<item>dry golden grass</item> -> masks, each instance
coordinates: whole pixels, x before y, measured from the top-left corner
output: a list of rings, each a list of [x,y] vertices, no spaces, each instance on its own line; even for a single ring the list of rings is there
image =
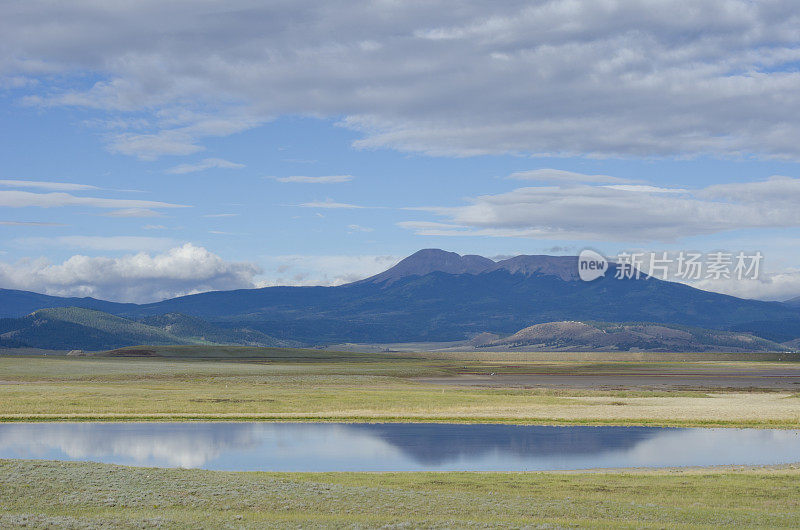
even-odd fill
[[[221,419],[351,421],[438,421],[567,424],[711,425],[730,426],[800,427],[800,399],[787,392],[675,392],[644,390],[620,391],[468,387],[419,383],[416,377],[453,374],[454,366],[431,361],[293,363],[125,359],[12,358],[0,358],[0,421],[43,420],[148,420]],[[568,368],[567,363],[544,363],[536,369],[560,372]],[[620,371],[622,364],[588,364],[596,371]],[[657,370],[670,370],[671,362],[650,366],[639,363],[626,365]],[[773,366],[771,362],[758,364],[754,369]],[[473,363],[469,369],[487,369]]]

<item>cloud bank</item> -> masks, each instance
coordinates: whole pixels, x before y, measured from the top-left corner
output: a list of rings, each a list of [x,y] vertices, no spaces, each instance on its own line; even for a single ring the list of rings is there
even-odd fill
[[[59,296],[88,296],[115,301],[145,303],[177,296],[212,290],[224,290],[255,287],[254,277],[261,272],[258,266],[250,263],[226,261],[202,247],[188,243],[159,254],[138,253],[115,258],[74,255],[63,262],[55,264],[45,259],[27,259],[12,263],[0,263],[0,284],[5,288],[27,290]]]
[[[775,176],[763,181],[725,184],[693,190],[664,188],[645,185],[591,185],[585,183],[524,187],[505,193],[473,197],[463,206],[417,208],[435,214],[440,220],[416,220],[397,223],[421,235],[434,236],[470,236],[515,237],[548,239],[641,242],[674,242],[687,237],[754,228],[800,227],[800,178]]]
[[[52,3],[45,0],[13,0],[3,4],[0,81],[29,105],[82,107],[107,111],[110,125],[121,124],[105,137],[110,151],[146,158],[202,152],[204,139],[238,133],[284,114],[333,118],[362,135],[354,145],[453,156],[506,153],[639,157],[686,155],[754,156],[800,159],[800,71],[800,13],[792,0],[627,1],[609,0],[479,1],[455,5],[447,1],[405,2],[284,1],[162,2],[156,0]]]

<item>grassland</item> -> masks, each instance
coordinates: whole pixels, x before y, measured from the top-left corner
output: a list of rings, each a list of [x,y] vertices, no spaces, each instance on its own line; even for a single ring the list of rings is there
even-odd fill
[[[491,422],[538,424],[581,424],[800,428],[800,398],[794,389],[764,391],[701,388],[680,389],[636,388],[587,389],[508,386],[471,386],[428,382],[434,380],[450,380],[459,373],[508,374],[531,372],[567,376],[591,372],[600,379],[631,370],[664,375],[667,380],[677,363],[639,362],[539,362],[493,363],[447,359],[311,352],[304,356],[293,349],[270,358],[227,360],[160,358],[134,358],[0,357],[0,421],[107,420],[115,421],[136,420],[400,421]],[[735,367],[753,372],[791,366],[795,363],[700,362],[692,364],[700,374]]]
[[[800,470],[796,467],[602,472],[596,473],[332,473],[328,474],[242,473],[193,470],[132,468],[100,464],[17,461],[0,461],[0,527],[118,527],[137,528],[163,526],[180,528],[269,527],[439,527],[614,527],[627,528],[796,527],[800,526]]]
[[[149,352],[123,352],[111,357],[0,356],[0,421],[128,420],[419,421],[800,428],[800,381],[800,363],[771,360],[748,361],[746,357],[691,357],[691,361],[675,362],[675,357],[616,360],[598,353],[572,360],[518,354],[505,358],[428,354],[362,354],[307,350],[228,348],[199,350],[185,347],[159,347]],[[0,527],[136,528],[147,527],[205,528],[244,527],[622,527],[800,527],[800,467],[658,470],[558,473],[242,473],[195,470],[134,468],[92,463],[0,460]],[[745,377],[772,387],[727,388],[711,377],[723,372],[731,374],[725,381]],[[580,379],[584,387],[521,384],[532,381],[569,381]],[[605,383],[615,380],[635,383],[612,388]]]

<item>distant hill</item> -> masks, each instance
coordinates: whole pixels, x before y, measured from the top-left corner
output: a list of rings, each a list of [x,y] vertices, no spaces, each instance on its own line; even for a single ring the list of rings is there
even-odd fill
[[[750,333],[781,343],[800,337],[800,310],[781,303],[750,300],[704,291],[682,284],[645,278],[620,280],[613,278],[614,264],[607,276],[588,283],[578,280],[576,256],[519,256],[495,262],[479,256],[465,256],[428,248],[405,259],[387,271],[358,282],[335,287],[275,287],[201,293],[148,304],[118,304],[91,299],[56,299],[60,304],[97,309],[148,325],[174,335],[180,329],[182,339],[232,342],[224,334],[235,330],[237,341],[275,340],[287,344],[293,341],[309,344],[431,342],[464,340],[484,332],[507,335],[533,324],[564,321],[647,322]],[[53,297],[17,291],[0,291],[0,312],[17,315],[21,307],[30,308],[37,303],[53,304]]]
[[[16,348],[25,347],[58,350],[101,350],[141,344],[155,345],[196,344],[237,344],[251,346],[296,346],[294,342],[279,341],[260,332],[250,330],[224,329],[196,318],[177,314],[172,314],[149,318],[145,323],[84,308],[67,307],[43,309],[17,319],[0,319],[0,347]]]
[[[212,324],[199,318],[176,313],[169,313],[162,315],[143,317],[140,322],[149,326],[161,329],[172,335],[202,343],[235,345],[259,347],[297,347],[303,344],[297,341],[277,339],[259,331],[236,326],[232,327],[223,327]]]
[[[32,347],[45,349],[64,350],[78,349],[97,350],[135,344],[187,344],[191,342],[170,334],[164,330],[105,313],[88,309],[70,307],[64,308],[41,309],[19,319],[0,319],[0,346],[9,347]]]
[[[733,331],[750,333],[766,339],[778,342],[785,342],[800,338],[800,320],[790,318],[784,319],[762,320],[738,324],[730,326],[726,329]]]
[[[567,321],[537,324],[523,329],[508,337],[483,344],[483,348],[495,348],[500,346],[551,351],[557,350],[574,351],[627,351],[631,350],[646,351],[712,352],[775,352],[795,350],[796,348],[759,338],[747,333],[742,333],[694,328],[682,326],[669,326],[646,323],[616,323]]]
[[[146,357],[212,359],[253,359],[290,362],[352,362],[404,360],[421,358],[408,354],[347,352],[330,350],[275,347],[263,347],[220,345],[173,345],[161,346],[146,345],[120,348],[92,353],[87,356],[96,357]]]
[[[89,297],[61,297],[42,294],[26,291],[7,289],[0,289],[0,318],[13,318],[22,317],[38,310],[46,308],[77,307],[102,311],[114,314],[123,313],[127,310],[135,311],[136,304],[129,304],[104,301]]]
[[[784,301],[783,303],[791,307],[798,308],[800,309],[800,296]]]

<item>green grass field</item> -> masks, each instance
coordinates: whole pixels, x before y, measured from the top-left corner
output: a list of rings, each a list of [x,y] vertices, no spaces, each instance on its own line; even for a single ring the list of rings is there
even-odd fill
[[[331,352],[284,350],[274,357],[242,360],[106,357],[0,357],[0,421],[91,420],[233,420],[410,421],[500,422],[552,424],[615,424],[620,425],[800,427],[800,402],[796,391],[693,390],[528,388],[445,385],[426,382],[425,378],[448,378],[458,373],[522,373],[532,371],[561,375],[592,373],[601,380],[605,375],[634,370],[667,375],[676,368],[676,363],[640,362],[563,362],[493,363],[403,356],[387,359],[387,354],[336,354]],[[695,364],[701,373],[731,366],[728,362]],[[757,370],[780,365],[761,362],[742,365]]]
[[[800,527],[800,468],[632,471],[589,473],[341,473],[311,474],[213,471],[122,467],[100,464],[20,461],[0,461],[0,526],[97,528],[102,527],[148,528],[162,526],[177,528],[272,527],[380,527],[403,528],[525,527],[712,528],[737,526],[752,527]]]
[[[746,356],[676,362],[674,357],[618,360],[612,355],[595,354],[575,360],[516,354],[509,358],[427,354],[366,354],[284,349],[156,347],[155,353],[128,352],[112,357],[0,356],[0,421],[158,420],[351,421],[417,421],[800,428],[800,395],[797,390],[701,388],[705,376],[723,370],[770,374],[776,370],[797,369],[796,363],[764,359],[748,361]],[[204,528],[243,527],[566,527],[800,527],[800,467],[742,469],[628,470],[593,473],[250,473],[134,468],[98,464],[0,460],[0,527],[135,528],[149,527]],[[679,371],[692,370],[693,388],[563,388],[448,384],[460,377],[518,377],[533,373],[568,379],[591,377],[601,382],[621,374],[645,374],[668,380]]]

